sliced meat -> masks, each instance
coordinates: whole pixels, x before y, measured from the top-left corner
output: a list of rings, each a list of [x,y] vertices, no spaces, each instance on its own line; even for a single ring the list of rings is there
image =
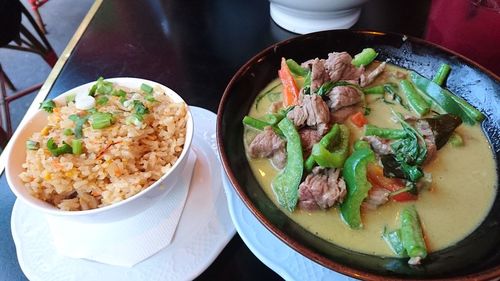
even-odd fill
[[[328,57],[325,61],[324,65],[327,72],[332,82],[336,82],[340,80],[351,80],[358,81],[361,75],[364,71],[364,68],[357,68],[351,63],[352,57],[346,52],[337,53],[337,52],[328,53]]]
[[[308,154],[309,154],[314,144],[319,142],[325,132],[323,132],[319,130],[311,128],[304,128],[299,131],[299,133],[301,140],[303,150]]]
[[[317,58],[312,62],[311,67],[311,92],[313,93],[319,88],[326,82],[329,81],[329,77],[328,73],[327,73],[324,65],[325,61]]]
[[[426,120],[418,120],[415,125],[416,125],[416,129],[421,133],[424,139],[426,147],[427,147],[427,155],[425,160],[424,163],[429,163],[435,156],[437,152],[437,148],[434,134],[429,124]]]
[[[319,167],[315,167],[313,170],[299,186],[299,206],[304,209],[308,210],[325,209],[332,207],[336,203],[342,203],[346,193],[346,185],[342,177],[340,177],[340,169],[326,169]]]
[[[348,86],[337,86],[332,89],[327,95],[328,98],[327,103],[328,107],[333,111],[335,111],[343,107],[349,106],[357,103],[361,101],[362,99],[361,93],[356,89],[352,87]]]
[[[248,148],[248,153],[250,157],[255,158],[271,158],[274,166],[281,169],[285,166],[286,162],[285,141],[278,136],[273,130],[270,126],[268,126],[260,133],[253,139]]]
[[[314,94],[312,95],[305,95],[302,97],[301,104],[293,108],[287,115],[288,118],[293,121],[295,126],[300,128],[305,125],[312,127],[316,126],[317,127],[322,129],[326,129],[330,121],[330,113],[329,109],[327,105],[320,96]]]
[[[371,146],[375,153],[379,155],[384,155],[393,154],[393,151],[389,141],[387,141],[379,137],[375,136],[365,136],[361,139],[367,141]]]
[[[372,187],[369,192],[367,197],[362,204],[362,208],[364,209],[373,210],[377,209],[378,207],[384,204],[389,201],[389,197],[390,191],[384,188],[378,188]]]
[[[333,123],[342,123],[350,116],[358,112],[361,112],[361,107],[356,105],[352,105],[354,106],[350,106],[344,107],[331,113],[331,118],[330,118]]]
[[[360,86],[363,87],[364,87],[370,84],[384,71],[386,64],[386,62],[383,62],[379,65],[372,71],[368,74],[364,73],[360,75]]]

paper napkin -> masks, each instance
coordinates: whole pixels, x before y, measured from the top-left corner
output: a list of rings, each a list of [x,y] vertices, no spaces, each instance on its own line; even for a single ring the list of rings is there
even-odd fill
[[[172,241],[186,201],[196,159],[195,151],[191,150],[183,172],[176,186],[154,205],[134,217],[111,223],[94,224],[74,222],[67,219],[53,216],[46,216],[55,247],[61,255],[74,258],[82,258],[112,265],[131,267],[153,255],[169,245]]]

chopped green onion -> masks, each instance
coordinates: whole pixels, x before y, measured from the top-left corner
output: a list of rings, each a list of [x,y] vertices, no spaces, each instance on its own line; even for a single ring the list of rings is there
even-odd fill
[[[66,104],[68,104],[75,101],[76,94],[74,93],[72,94],[71,94],[67,96],[66,97]]]
[[[75,155],[79,155],[83,152],[83,148],[82,141],[81,139],[75,139],[73,140],[72,141],[72,153]]]
[[[54,156],[59,156],[63,154],[70,153],[72,153],[72,148],[70,145],[63,141],[63,145],[59,146],[54,142],[53,138],[49,138],[49,139],[47,142],[47,147],[49,151]]]
[[[69,119],[73,121],[75,124],[74,134],[77,139],[79,139],[83,137],[83,126],[87,121],[89,117],[88,115],[83,116],[81,117],[75,114],[73,114],[69,116]]]
[[[126,92],[124,90],[120,89],[115,89],[112,93],[113,96],[121,97],[125,97],[126,96]]]
[[[31,140],[27,140],[26,143],[26,148],[29,150],[38,150],[39,148],[39,142],[38,142]]]
[[[133,108],[135,112],[136,113],[140,115],[144,115],[148,113],[149,113],[149,109],[140,101],[138,100],[134,100],[133,103]]]
[[[134,124],[136,126],[141,126],[142,124],[143,117],[136,114],[131,114],[133,115],[128,116],[126,120],[126,123],[129,124]]]
[[[103,77],[99,77],[95,84],[92,86],[89,92],[89,95],[94,96],[96,95],[94,94],[105,94],[103,95],[111,94],[113,90],[113,83],[108,81],[105,81]]]
[[[144,95],[146,96],[144,97],[146,101],[151,102],[155,102],[157,101],[152,94],[146,94],[148,95]]]
[[[104,105],[110,100],[105,96],[100,96],[96,99],[96,103],[99,105]]]
[[[50,100],[46,100],[41,103],[39,108],[45,110],[47,112],[52,113],[53,111],[53,110],[56,106],[55,102],[53,100],[49,99]]]
[[[120,97],[119,102],[122,104],[124,104],[125,101],[127,101],[126,97],[122,96],[124,97]]]
[[[150,86],[144,83],[142,83],[140,89],[141,87],[141,90],[148,94],[152,94],[153,90],[154,89]]]
[[[74,134],[73,130],[69,128],[65,128],[67,129],[64,129],[63,134],[66,136],[70,136]]]
[[[111,113],[103,112],[94,112],[89,118],[89,120],[91,124],[93,129],[103,129],[108,127],[112,125],[113,123],[113,116]]]

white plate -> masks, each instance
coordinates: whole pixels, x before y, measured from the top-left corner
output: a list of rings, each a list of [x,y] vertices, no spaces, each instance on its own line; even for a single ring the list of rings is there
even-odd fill
[[[227,176],[223,172],[223,184],[228,202],[231,217],[238,233],[251,251],[266,265],[286,280],[357,280],[328,269],[304,257],[281,241],[263,226],[252,214],[237,195]]]
[[[222,189],[220,165],[216,150],[215,135],[216,114],[201,108],[190,107],[195,126],[192,148],[196,151],[197,157],[187,201],[174,238],[171,244],[153,256],[131,268],[113,266],[85,260],[68,258],[57,254],[51,239],[47,223],[42,215],[16,200],[11,219],[11,227],[20,266],[27,277],[33,281],[67,281],[84,279],[89,281],[94,280],[139,280],[191,280],[200,274],[213,262],[236,232],[228,212],[225,195]]]

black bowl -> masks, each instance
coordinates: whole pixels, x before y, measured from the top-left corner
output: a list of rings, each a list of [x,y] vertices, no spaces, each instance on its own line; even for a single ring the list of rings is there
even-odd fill
[[[345,30],[313,33],[300,36],[272,45],[254,57],[238,71],[227,86],[219,107],[217,122],[217,132],[218,144],[224,168],[237,193],[245,204],[264,226],[285,243],[306,257],[332,270],[360,279],[396,279],[400,278],[423,279],[489,279],[500,276],[500,193],[497,193],[493,206],[486,218],[474,232],[454,246],[430,254],[422,266],[411,267],[406,264],[406,260],[394,258],[383,258],[351,251],[325,241],[310,233],[294,222],[278,209],[262,190],[252,173],[246,158],[243,143],[243,127],[241,121],[248,111],[255,97],[277,74],[281,57],[292,58],[298,61],[304,61],[311,58],[324,57],[331,51],[346,51],[352,54],[358,53],[364,48],[373,46],[379,53],[378,60],[388,60],[392,63],[408,69],[413,69],[430,78],[444,61],[453,68],[447,83],[450,90],[462,97],[481,110],[488,118],[481,124],[489,139],[495,156],[498,179],[500,150],[500,83],[498,77],[471,61],[455,53],[438,46],[422,40],[401,35],[369,31],[349,31]]]

